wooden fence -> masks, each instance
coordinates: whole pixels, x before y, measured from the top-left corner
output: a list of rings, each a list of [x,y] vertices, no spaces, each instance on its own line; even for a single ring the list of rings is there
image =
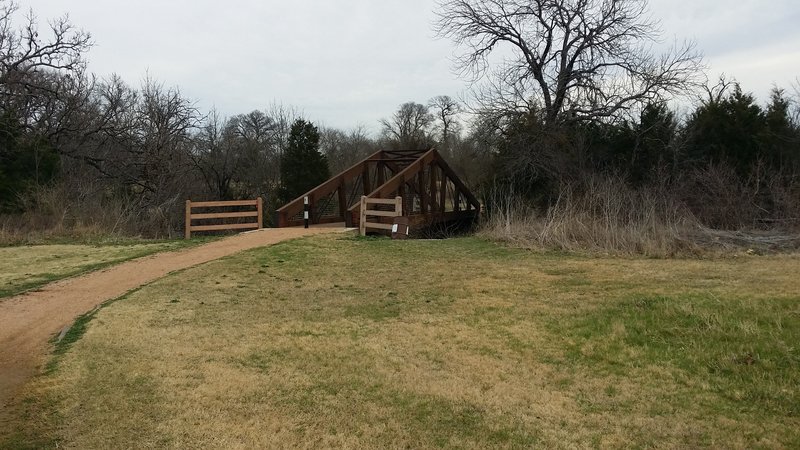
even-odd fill
[[[393,225],[384,223],[368,222],[366,217],[397,217],[402,216],[402,197],[399,196],[394,199],[386,199],[370,198],[361,196],[360,211],[359,230],[361,236],[365,236],[367,228],[386,230],[392,231]],[[367,205],[394,205],[394,211],[369,210]]]
[[[193,202],[187,199],[185,210],[185,238],[190,240],[192,232],[230,230],[259,229],[263,228],[263,199],[260,197],[254,200],[225,201]],[[257,222],[235,223],[227,223],[208,225],[193,225],[192,221],[198,220],[221,219],[232,219],[235,218],[255,218]],[[223,212],[213,213],[193,213],[191,209],[198,208],[221,208],[224,207],[256,207],[254,211]]]

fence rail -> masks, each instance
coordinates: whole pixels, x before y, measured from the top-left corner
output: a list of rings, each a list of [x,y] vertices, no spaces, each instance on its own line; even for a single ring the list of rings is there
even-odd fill
[[[260,197],[254,200],[223,201],[193,202],[187,199],[185,209],[185,238],[190,240],[192,232],[231,230],[258,229],[263,228],[263,199]],[[256,211],[219,212],[217,213],[192,213],[193,208],[222,208],[224,207],[255,207]],[[199,220],[238,219],[241,218],[255,218],[257,222],[233,223],[228,223],[205,225],[193,225],[192,221]]]
[[[391,224],[376,222],[368,222],[366,217],[398,217],[402,216],[402,197],[399,196],[394,199],[369,198],[366,196],[361,196],[360,211],[359,230],[361,236],[365,236],[367,228],[386,230],[392,231],[393,225]],[[368,209],[368,205],[394,205],[396,210],[392,211],[372,210]]]

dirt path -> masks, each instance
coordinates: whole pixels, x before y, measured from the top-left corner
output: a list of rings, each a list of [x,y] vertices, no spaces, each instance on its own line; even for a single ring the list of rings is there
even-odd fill
[[[40,369],[50,355],[49,339],[70,324],[78,317],[104,302],[123,295],[129,291],[173,272],[210,261],[248,249],[271,245],[286,240],[314,234],[335,232],[345,230],[340,225],[306,229],[298,228],[267,229],[238,235],[197,247],[174,252],[157,254],[120,264],[104,270],[50,284],[38,290],[0,301],[0,411],[7,410],[6,405],[20,388]]]

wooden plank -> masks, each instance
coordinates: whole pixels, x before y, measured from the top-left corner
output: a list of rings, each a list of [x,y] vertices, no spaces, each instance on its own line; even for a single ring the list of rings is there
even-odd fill
[[[246,206],[257,206],[257,200],[241,200],[239,201],[220,201],[198,202],[191,202],[191,208],[217,207],[223,207]]]
[[[430,212],[435,212],[437,209],[437,200],[436,202],[437,195],[436,185],[437,187],[436,179],[436,166],[432,164],[429,166],[430,176],[430,189],[429,194]]]
[[[214,219],[239,218],[258,217],[259,211],[247,211],[245,212],[233,212],[219,213],[197,214],[192,214],[191,217],[192,220]]]
[[[427,208],[428,204],[426,192],[425,179],[425,172],[424,168],[417,174],[418,178],[418,194],[420,198],[420,210],[423,215],[428,212]]]
[[[364,164],[364,170],[362,174],[362,180],[363,194],[366,195],[370,190],[370,169],[368,164]],[[348,204],[346,208],[351,207]],[[354,189],[355,191],[355,186]]]
[[[438,163],[436,164],[440,169],[440,175],[441,173],[440,182],[440,201],[439,205],[440,209],[440,213],[444,213],[446,210],[446,204],[447,186],[448,180],[444,171]]]
[[[379,161],[376,166],[377,166],[377,172],[376,176],[377,180],[377,188],[385,183],[385,165],[383,162]],[[371,191],[367,190],[364,193],[364,195],[368,195]]]
[[[366,198],[366,203],[369,204],[393,205],[395,205],[396,201],[395,199],[391,199],[371,198]]]
[[[365,229],[366,228],[378,229],[387,230],[392,230],[393,226],[392,224],[376,223],[370,223],[368,222],[364,224]]]
[[[263,227],[263,201],[262,197],[259,196],[257,199],[257,216],[258,220],[257,221],[258,229],[262,229]]]
[[[424,149],[422,150],[388,150],[384,152],[385,157],[390,157],[394,156],[402,158],[402,157],[406,157],[410,155],[417,158],[431,149]]]
[[[344,178],[340,178],[340,182],[339,186],[337,190],[339,207],[339,214],[344,222],[347,210],[350,205],[347,205],[346,184]]]
[[[412,162],[416,161],[419,157],[401,157],[399,158],[382,158],[375,161],[378,161],[395,163],[400,162]]]
[[[191,239],[191,211],[192,205],[190,200],[186,200],[185,205],[185,239]]]
[[[398,215],[396,211],[384,211],[370,210],[366,210],[365,213],[366,216],[385,217],[397,217]]]
[[[191,226],[191,231],[212,231],[227,230],[250,229],[258,229],[258,223],[245,223],[243,224],[233,224],[211,225],[207,225]]]
[[[366,201],[366,196],[362,196],[360,202],[360,213],[359,228],[359,232],[361,236],[366,236],[366,212],[367,208]]]
[[[342,223],[342,218],[338,216],[329,216],[327,217],[322,217],[317,219],[314,224],[315,225],[323,224]],[[284,226],[284,227],[289,226],[300,226],[304,225],[304,219],[299,219],[297,220],[288,220]]]

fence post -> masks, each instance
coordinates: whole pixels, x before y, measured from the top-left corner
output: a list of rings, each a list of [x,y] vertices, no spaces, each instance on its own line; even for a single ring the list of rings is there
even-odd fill
[[[262,229],[263,227],[263,201],[262,197],[259,196],[257,199],[258,222],[258,229]]]
[[[185,239],[191,239],[191,200],[186,200],[185,205]]]
[[[361,196],[360,209],[359,231],[361,236],[366,236],[366,213],[367,207],[366,196]]]
[[[397,196],[395,199],[395,212],[398,217],[402,216],[403,214],[402,196]]]
[[[304,196],[304,228],[309,228],[310,212],[310,205],[309,196]]]

